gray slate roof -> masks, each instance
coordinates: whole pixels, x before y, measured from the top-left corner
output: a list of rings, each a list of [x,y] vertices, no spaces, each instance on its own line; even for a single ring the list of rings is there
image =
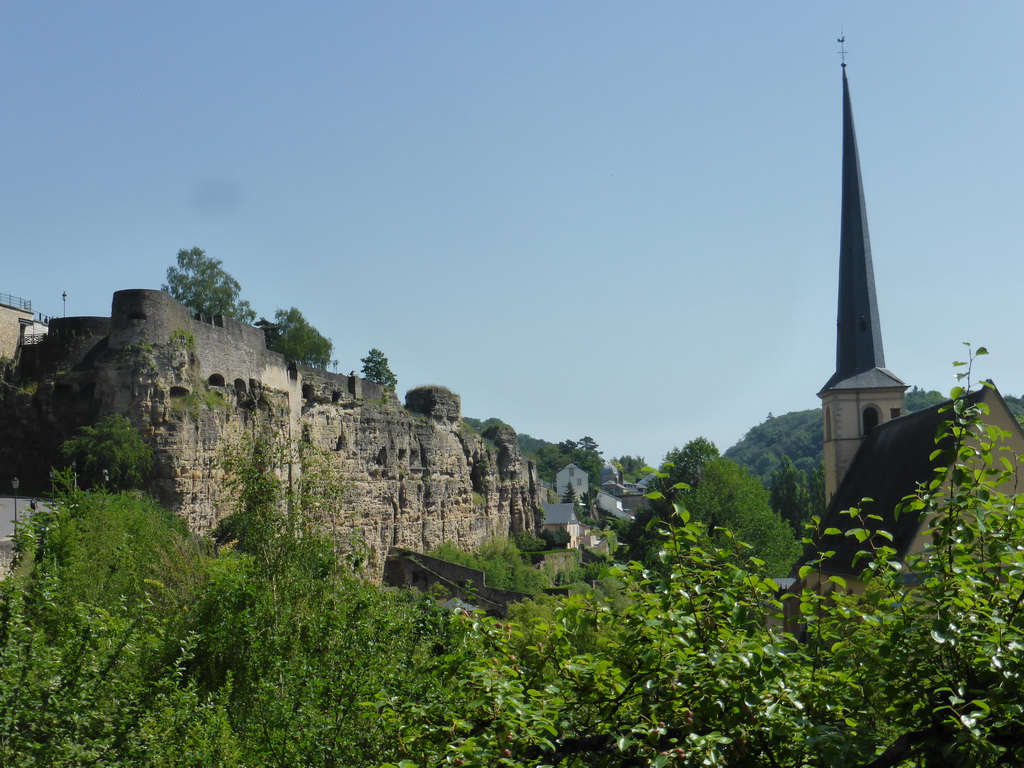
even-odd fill
[[[545,513],[544,525],[578,525],[579,521],[575,514],[575,505],[571,503],[558,503],[554,504],[543,504],[544,513]]]

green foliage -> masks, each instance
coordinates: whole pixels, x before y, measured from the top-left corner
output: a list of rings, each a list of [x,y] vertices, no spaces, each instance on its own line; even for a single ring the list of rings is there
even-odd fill
[[[750,429],[740,441],[725,452],[725,457],[750,470],[766,487],[770,484],[772,475],[779,467],[783,456],[787,456],[798,470],[810,474],[823,460],[823,438],[821,409],[810,409],[777,416],[770,416],[763,423]]]
[[[546,550],[548,546],[544,540],[528,531],[519,531],[513,533],[510,538],[512,542],[521,553],[537,552]]]
[[[207,256],[201,248],[194,247],[190,250],[179,250],[177,257],[177,267],[169,267],[166,274],[167,282],[161,288],[178,301],[201,315],[224,315],[248,323],[254,322],[256,316],[248,301],[240,300],[241,284],[222,268],[222,261]]]
[[[602,454],[592,437],[586,436],[578,440],[566,440],[558,444],[544,443],[534,454],[539,476],[544,480],[551,483],[555,482],[557,472],[572,462],[587,473],[589,485],[595,488],[600,487],[600,472],[604,465]]]
[[[577,504],[580,500],[575,490],[575,488],[571,482],[567,482],[562,491],[560,498],[560,503],[566,503]]]
[[[280,309],[276,310],[273,324],[263,318],[256,324],[264,329],[267,348],[280,353],[290,360],[313,367],[325,369],[329,366],[333,352],[333,343],[308,322],[298,308],[293,307],[287,310]]]
[[[545,549],[556,550],[564,550],[570,544],[571,538],[568,532],[560,528],[543,529],[540,533],[540,537],[545,543]]]
[[[681,503],[714,541],[722,545],[729,536],[736,536],[750,547],[752,555],[764,561],[770,575],[779,576],[786,574],[800,552],[793,532],[771,508],[768,494],[757,478],[731,460],[719,456],[715,445],[704,438],[696,438],[681,448],[672,449],[666,456],[648,508],[640,510],[633,521],[622,533],[630,558],[654,567],[660,567],[659,555],[662,545],[661,532],[665,525],[672,523],[676,505]]]
[[[109,477],[108,487],[114,489],[141,488],[152,469],[154,460],[152,451],[129,420],[121,415],[114,414],[91,426],[80,427],[61,447],[61,456],[67,463],[76,462],[80,481],[86,486],[101,486],[104,482],[103,470],[107,470]]]
[[[226,463],[234,480],[236,538],[216,554],[190,535],[173,515],[136,496],[64,490],[52,510],[42,508],[18,530],[19,566],[0,586],[0,765],[61,767],[70,766],[371,766],[394,757],[396,729],[363,704],[384,690],[415,695],[428,683],[417,674],[420,657],[446,648],[434,609],[407,596],[383,591],[355,578],[316,521],[332,512],[328,500],[342,491],[309,446],[302,450],[303,486],[290,494],[278,478],[286,456],[282,444],[261,437],[236,446]]]
[[[905,392],[905,406],[906,412],[910,413],[925,409],[941,403],[948,399],[945,395],[935,390],[926,391],[915,386]]]
[[[176,328],[170,333],[169,342],[172,346],[180,346],[186,349],[195,349],[195,339],[193,334],[188,330],[180,328]]]
[[[381,350],[374,348],[368,351],[367,356],[361,359],[362,366],[362,375],[365,379],[379,384],[392,391],[397,389],[397,378],[391,370],[387,358]]]
[[[780,468],[773,473],[769,490],[771,508],[792,527],[795,533],[802,533],[804,526],[814,514],[820,515],[825,512],[822,504],[820,508],[817,504],[812,506],[811,495],[806,473],[796,468],[788,456],[782,456]]]
[[[623,473],[623,480],[626,482],[634,483],[646,476],[647,472],[643,471],[648,465],[645,459],[639,456],[624,455],[612,460],[613,465],[617,466]]]
[[[858,526],[854,509],[848,534],[865,543],[858,588],[838,576],[829,577],[828,590],[807,587],[786,596],[728,537],[717,547],[680,503],[674,507],[675,525],[665,528],[661,571],[634,564],[619,571],[623,591],[615,604],[597,591],[515,608],[511,624],[478,615],[453,615],[451,651],[439,657],[431,672],[442,683],[417,700],[382,693],[377,702],[382,713],[400,724],[402,765],[615,767],[626,766],[848,766],[852,767],[969,766],[980,768],[1024,764],[1024,712],[1019,683],[1024,667],[1020,580],[1024,577],[1024,517],[1018,514],[1019,500],[999,490],[1013,485],[1020,460],[1000,442],[1008,435],[983,423],[984,412],[955,389],[950,425],[939,448],[947,463],[902,509],[928,524],[929,548],[899,563],[885,533]],[[805,577],[818,571],[829,552],[821,552],[801,571]],[[802,631],[785,619],[784,604],[804,621]],[[718,459],[712,459],[700,484],[710,483]]]
[[[488,587],[534,594],[539,593],[549,585],[544,575],[525,562],[515,544],[508,539],[496,537],[483,542],[475,553],[464,552],[450,543],[444,543],[430,553],[434,557],[482,571]]]

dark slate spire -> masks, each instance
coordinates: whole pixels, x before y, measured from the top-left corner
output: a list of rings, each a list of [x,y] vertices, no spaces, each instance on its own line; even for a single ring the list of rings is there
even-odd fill
[[[836,372],[822,389],[898,386],[904,384],[885,369],[883,349],[874,282],[868,226],[851,103],[845,65],[843,63],[843,139],[840,271],[838,303]]]

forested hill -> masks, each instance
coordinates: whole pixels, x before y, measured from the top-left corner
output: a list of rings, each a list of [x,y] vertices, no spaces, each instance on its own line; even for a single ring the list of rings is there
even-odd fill
[[[789,456],[795,467],[809,474],[823,461],[822,443],[823,439],[821,413],[819,409],[809,409],[776,416],[769,414],[765,421],[749,430],[739,442],[725,451],[724,456],[747,468],[750,472],[760,478],[767,488],[770,483],[772,474],[779,466],[782,456]]]
[[[810,409],[777,416],[770,415],[764,422],[750,429],[740,441],[725,452],[726,457],[747,468],[762,480],[766,487],[770,484],[772,473],[778,468],[783,455],[787,455],[796,467],[809,475],[823,460],[822,443],[823,439],[820,409]],[[938,391],[921,389],[914,387],[906,392],[906,409],[908,413],[920,410],[944,401],[948,398]],[[1024,423],[1024,399],[1012,396],[1004,395],[1007,405],[1018,421]]]

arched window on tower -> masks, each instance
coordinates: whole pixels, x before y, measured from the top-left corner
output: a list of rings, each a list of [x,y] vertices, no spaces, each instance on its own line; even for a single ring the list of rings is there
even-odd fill
[[[866,436],[879,424],[880,416],[878,409],[873,406],[868,406],[863,410],[862,419],[863,435]]]
[[[825,414],[825,441],[831,441],[833,430],[831,409],[826,407]]]

